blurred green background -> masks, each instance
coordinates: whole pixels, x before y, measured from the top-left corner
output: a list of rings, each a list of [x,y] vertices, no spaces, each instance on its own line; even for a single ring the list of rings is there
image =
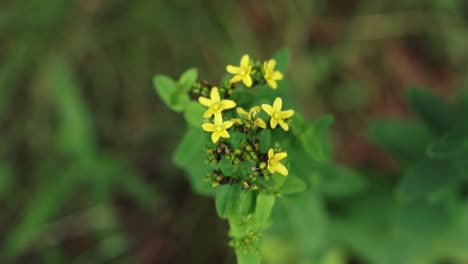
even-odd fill
[[[0,263],[187,263],[234,263],[234,255],[227,246],[227,224],[217,218],[212,200],[193,194],[182,172],[172,164],[171,155],[185,130],[183,118],[167,109],[156,95],[151,82],[154,74],[161,73],[176,77],[190,66],[199,68],[201,78],[215,82],[225,71],[226,63],[236,64],[242,54],[247,53],[255,58],[266,59],[281,47],[288,47],[292,54],[289,72],[293,96],[306,117],[314,118],[324,113],[333,113],[336,118],[332,139],[337,160],[355,168],[385,172],[376,178],[398,170],[400,163],[369,143],[363,128],[371,118],[412,115],[404,99],[407,85],[420,84],[449,99],[468,82],[468,2],[461,0],[383,0],[201,1],[182,0],[166,1],[137,0],[133,1],[87,0],[1,0],[0,5],[0,209]],[[368,263],[352,259],[348,263]]]

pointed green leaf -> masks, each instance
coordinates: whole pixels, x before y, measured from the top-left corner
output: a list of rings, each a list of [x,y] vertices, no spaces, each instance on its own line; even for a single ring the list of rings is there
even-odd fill
[[[269,221],[270,217],[275,201],[275,196],[271,194],[269,194],[265,192],[260,192],[257,197],[256,203],[255,214],[255,219],[256,219],[258,223],[265,223]]]
[[[203,115],[206,110],[207,109],[197,102],[193,101],[187,104],[184,114],[184,116],[185,120],[192,126],[197,128],[201,130],[201,127],[203,123]]]
[[[306,183],[300,178],[296,176],[292,175],[288,175],[286,180],[284,184],[278,189],[278,192],[282,194],[290,194],[302,192],[306,190]]]
[[[178,84],[181,92],[187,93],[196,81],[198,77],[198,70],[195,68],[190,68],[182,74],[178,81]]]
[[[440,97],[429,91],[430,90],[414,87],[408,90],[408,99],[412,109],[426,122],[429,127],[440,133],[446,131],[451,128],[457,123],[455,121],[456,117],[453,107],[449,105]]]

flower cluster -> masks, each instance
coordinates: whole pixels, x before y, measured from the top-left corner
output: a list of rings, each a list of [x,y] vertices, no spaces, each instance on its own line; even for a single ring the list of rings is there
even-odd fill
[[[238,90],[255,88],[265,89],[263,84],[267,84],[274,90],[278,88],[277,81],[283,79],[283,74],[275,69],[276,63],[274,59],[263,62],[253,62],[247,54],[241,58],[239,66],[228,65],[226,69],[228,73],[233,74],[229,81],[224,82],[219,88],[206,82],[194,84],[192,88],[192,94],[198,95],[198,102],[206,108],[203,117],[205,121],[201,127],[206,132],[211,133],[211,141],[213,145],[207,146],[207,163],[217,166],[231,167],[228,174],[223,168],[216,168],[206,176],[213,187],[224,184],[240,184],[245,189],[257,189],[265,184],[273,173],[278,173],[287,177],[289,171],[283,162],[287,156],[287,152],[281,150],[278,142],[270,142],[270,147],[259,146],[265,143],[260,135],[264,130],[275,130],[279,127],[285,132],[290,131],[290,119],[294,114],[294,110],[283,110],[283,101],[281,97],[277,97],[272,104],[251,105],[239,106],[240,101],[232,100],[232,95]],[[239,81],[243,83],[245,87],[238,85]],[[236,139],[231,138],[232,134],[236,134]]]

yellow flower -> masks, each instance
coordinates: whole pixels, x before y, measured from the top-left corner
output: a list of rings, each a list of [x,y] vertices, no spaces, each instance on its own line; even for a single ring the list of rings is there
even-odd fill
[[[273,173],[277,172],[285,176],[289,175],[288,174],[288,171],[285,166],[281,163],[279,162],[283,159],[287,157],[287,153],[286,152],[274,153],[274,151],[271,147],[268,152],[268,165],[267,167],[269,172],[273,174]]]
[[[252,65],[250,63],[250,59],[248,55],[243,55],[240,62],[240,66],[238,67],[230,65],[226,66],[226,70],[230,73],[235,75],[230,79],[231,84],[242,80],[246,87],[251,87],[253,82],[251,77],[250,74],[252,69]]]
[[[208,107],[208,109],[204,114],[203,118],[208,118],[212,116],[214,114],[216,119],[216,116],[221,117],[221,112],[224,110],[230,109],[235,107],[236,105],[235,101],[229,100],[221,100],[219,92],[217,87],[213,87],[211,90],[210,94],[210,98],[203,97],[199,96],[198,100],[202,105]]]
[[[243,108],[239,107],[237,108],[237,112],[240,116],[244,116],[248,118],[248,120],[253,121],[254,126],[257,126],[264,129],[266,128],[266,123],[262,119],[257,117],[261,110],[262,109],[258,106],[257,106],[250,108],[249,112],[245,111]]]
[[[213,143],[215,143],[219,141],[220,137],[225,138],[229,138],[230,136],[227,130],[228,129],[234,124],[232,121],[227,121],[223,122],[221,115],[217,116],[215,116],[214,123],[205,123],[202,125],[202,129],[207,132],[212,132],[211,138]]]
[[[281,124],[279,125],[286,131],[290,130],[288,125],[284,120],[284,119],[292,117],[294,114],[294,110],[289,110],[281,111],[282,105],[282,100],[279,96],[274,100],[273,106],[266,104],[262,104],[262,108],[267,114],[271,116],[270,123],[271,128],[276,128],[277,124]]]
[[[277,62],[273,59],[272,59],[267,62],[264,62],[263,69],[265,73],[264,76],[264,78],[270,86],[274,89],[278,88],[277,87],[277,82],[275,81],[281,80],[283,79],[283,75],[281,72],[277,71],[274,70],[276,63]]]

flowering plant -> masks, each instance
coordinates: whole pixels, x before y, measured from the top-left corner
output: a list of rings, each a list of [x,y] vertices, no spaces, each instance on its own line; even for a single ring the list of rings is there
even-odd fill
[[[193,188],[198,193],[214,197],[218,215],[229,222],[231,239],[229,243],[235,250],[239,263],[260,263],[262,239],[265,231],[272,223],[271,215],[276,199],[286,195],[304,191],[308,185],[307,180],[312,167],[327,158],[327,151],[322,144],[324,132],[331,123],[331,117],[327,116],[314,123],[306,123],[301,115],[292,109],[292,101],[288,93],[288,85],[284,77],[289,54],[285,49],[276,54],[274,58],[264,62],[252,60],[248,55],[243,55],[238,66],[228,65],[225,70],[229,73],[219,85],[214,85],[206,81],[197,82],[198,73],[196,69],[189,69],[176,81],[162,75],[157,75],[154,80],[157,92],[169,108],[182,113],[189,125],[187,132],[174,155],[174,162],[186,171]]]

